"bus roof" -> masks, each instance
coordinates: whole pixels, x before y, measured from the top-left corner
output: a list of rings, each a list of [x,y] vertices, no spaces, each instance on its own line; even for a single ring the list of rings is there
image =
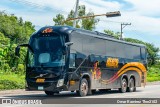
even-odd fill
[[[33,34],[33,36],[38,33],[38,34],[43,32],[44,30],[48,28],[52,28],[53,30],[54,31],[59,33],[63,33],[62,32],[67,34],[71,34],[73,32],[77,32],[83,34],[87,34],[87,35],[99,38],[113,41],[120,42],[126,44],[135,45],[133,46],[147,47],[145,45],[141,44],[127,42],[123,40],[119,40],[114,38],[113,36],[107,35],[107,34],[96,31],[92,31],[76,28],[71,27],[69,26],[47,26],[43,27],[39,30]]]

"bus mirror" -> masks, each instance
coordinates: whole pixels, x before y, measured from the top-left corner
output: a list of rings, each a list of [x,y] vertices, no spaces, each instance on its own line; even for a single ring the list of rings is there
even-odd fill
[[[15,49],[15,55],[19,57],[20,57],[20,47],[28,47],[34,54],[34,52],[30,45],[28,44],[21,44],[23,45],[18,45]]]
[[[15,55],[19,57],[20,57],[20,52],[19,54],[20,50],[20,46],[17,46],[15,49]]]
[[[65,46],[69,46],[73,45],[73,42],[69,42],[65,43]]]

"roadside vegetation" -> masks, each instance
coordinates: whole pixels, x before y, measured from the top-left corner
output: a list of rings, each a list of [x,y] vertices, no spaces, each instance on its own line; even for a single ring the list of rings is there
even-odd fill
[[[25,66],[25,59],[26,51],[25,49],[21,49],[21,57],[19,58],[14,55],[15,48],[18,44],[27,43],[31,34],[35,32],[35,28],[30,21],[23,21],[23,19],[19,18],[12,14],[11,15],[6,13],[2,11],[0,11],[0,90],[13,89],[23,89],[25,85],[25,70],[24,72]],[[140,43],[146,45],[148,51],[148,55],[149,69],[148,74],[147,81],[159,81],[160,79],[160,63],[157,63],[157,58],[159,50],[159,48],[155,47],[153,44],[144,42],[136,39],[129,38],[125,38],[124,40],[130,42],[136,43]],[[90,17],[92,18],[84,19],[79,19],[76,26],[77,28],[81,28],[89,30],[94,30],[99,21],[100,20],[94,17]],[[71,10],[66,19],[63,14],[57,14],[53,19],[55,25],[62,25],[66,24],[67,25],[72,26],[73,21],[70,21],[66,22],[64,21],[70,18],[73,18],[74,14],[74,10]],[[79,15],[77,16],[81,16],[94,15],[94,13],[90,11],[91,12],[86,12],[85,6],[83,5],[84,6],[79,6]],[[116,33],[112,31],[108,30],[104,30],[105,33],[109,35],[114,36],[117,40],[119,37],[119,32]]]
[[[14,53],[15,47],[19,44],[23,43],[27,43],[30,36],[35,30],[34,27],[31,22],[27,21],[23,21],[23,19],[21,18],[19,18],[12,14],[6,14],[5,12],[1,11],[0,12],[0,90],[13,89],[20,89],[24,88],[25,82],[24,83],[25,79],[24,73],[25,74],[24,70],[25,66],[24,67],[25,60],[24,62],[25,56],[25,54],[26,50],[24,49],[21,50],[21,58],[17,58]]]
[[[149,66],[147,77],[147,81],[150,82],[156,81],[160,81],[160,63],[159,63],[155,65],[154,65],[150,67]]]
[[[0,75],[1,75],[0,80],[0,90],[15,89],[24,89],[25,85],[25,75],[16,74],[11,72],[9,73],[0,72],[2,73]]]

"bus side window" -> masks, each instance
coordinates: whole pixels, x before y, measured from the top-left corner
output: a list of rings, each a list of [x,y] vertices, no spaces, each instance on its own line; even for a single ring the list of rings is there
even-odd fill
[[[70,57],[69,68],[75,68],[75,64],[76,54],[74,53],[70,53]]]
[[[146,55],[145,48],[141,48],[141,59],[144,60],[146,59]]]

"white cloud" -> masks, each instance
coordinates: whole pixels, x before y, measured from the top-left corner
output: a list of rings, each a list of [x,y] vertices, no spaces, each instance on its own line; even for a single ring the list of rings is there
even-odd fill
[[[88,10],[86,11],[91,10],[96,14],[100,14],[105,13],[111,11],[116,11],[120,10],[123,16],[114,18],[106,19],[106,17],[99,17],[100,19],[105,20],[109,20],[121,22],[130,22],[133,24],[132,25],[125,28],[124,30],[124,34],[129,31],[132,35],[132,32],[138,32],[145,36],[144,34],[147,34],[151,36],[156,36],[160,35],[160,29],[159,31],[160,25],[160,18],[153,16],[158,16],[158,13],[160,13],[160,8],[159,3],[160,5],[160,0],[124,0],[132,5],[131,6],[130,9],[127,4],[119,2],[114,1],[94,0],[80,0],[80,5],[86,5],[87,9]],[[35,13],[31,11],[29,11],[26,13],[15,10],[11,8],[10,9],[6,9],[10,12],[14,12],[15,15],[22,16],[24,20],[28,20],[32,22],[37,26],[53,25],[52,17],[53,18],[58,13],[62,13],[66,15],[70,12],[69,11],[75,7],[75,4],[76,0],[26,0],[33,3],[37,5],[38,4],[41,8],[39,9],[43,9],[43,7],[49,7],[52,8],[47,14],[43,13]],[[120,31],[120,23],[116,23],[104,21],[100,21],[96,28],[98,28],[95,30],[99,30],[102,31],[105,29],[109,29],[115,31]],[[5,6],[1,6],[0,9],[6,8],[5,7]],[[125,9],[127,6],[127,10]]]
[[[131,35],[136,35],[132,38],[138,37],[138,39],[144,40],[151,43],[156,43],[160,48],[160,43],[157,42],[160,40],[160,32],[159,27],[160,29],[160,23],[159,19],[151,17],[144,16],[138,15],[140,14],[132,13],[125,12],[124,11],[123,16],[115,18],[110,19],[104,19],[103,17],[103,20],[106,20],[106,21],[100,21],[97,28],[99,29],[97,30],[103,31],[104,29],[108,29],[116,32],[120,32],[120,24],[122,23],[117,23],[117,21],[120,22],[126,22],[131,23],[131,26],[129,26],[125,27],[123,31],[126,38],[127,37]],[[155,38],[157,38],[152,40],[152,42],[149,38]],[[109,22],[111,21],[110,20],[112,21],[114,22]],[[108,22],[107,20],[109,20]],[[148,38],[146,37],[150,37]]]
[[[61,13],[65,14],[65,16],[69,13],[71,9],[75,8],[75,0],[60,0],[62,1],[56,0],[24,0],[23,2],[19,0],[18,1],[18,3],[20,3],[24,5],[26,4],[26,9],[31,3],[33,5],[30,7],[36,10],[42,10],[47,7],[50,8],[52,8],[47,11],[51,14],[39,13],[34,13],[33,11],[29,11],[25,12],[19,10],[13,9],[6,9],[9,13],[13,13],[18,16],[21,17],[23,17],[24,20],[27,20],[32,22],[37,26],[53,25],[53,20],[52,22],[53,16],[54,18],[56,14]],[[106,2],[102,0],[80,0],[80,5],[86,5],[87,9],[87,11],[91,10],[97,14],[105,13],[109,11],[112,11],[119,10],[121,6],[118,2]],[[32,7],[36,6],[35,7],[35,8]],[[29,5],[27,5],[28,3]]]
[[[72,9],[76,6],[75,5],[76,0],[53,0],[55,1],[51,0],[26,0],[27,1],[31,3],[33,3],[33,5],[37,5],[43,8],[43,7],[47,7],[52,8],[56,11],[57,10],[61,13],[69,13],[71,9]],[[82,5],[86,5],[87,9],[88,10],[92,10],[96,13],[107,13],[105,12],[110,11],[121,10],[119,9],[123,6],[119,3],[114,1],[115,2],[100,0],[80,0],[80,3],[78,4]]]
[[[82,4],[86,5],[87,9],[89,9],[93,10],[96,14],[105,13],[110,11],[114,11],[121,10],[119,9],[123,6],[119,3],[114,1],[115,2],[100,0],[82,0],[80,4]]]
[[[159,7],[160,3],[160,0],[125,0],[126,2],[131,3],[134,7],[132,9],[142,15],[146,15],[155,16],[159,15],[160,11],[160,5]]]
[[[73,9],[75,2],[75,0],[26,0],[32,3],[37,4],[41,7],[46,7],[53,8],[53,10],[57,11],[57,10],[61,13],[63,13],[68,12],[68,14],[70,10]]]
[[[159,31],[160,25],[160,17],[154,17],[154,15],[156,15],[159,10],[159,14],[160,12],[160,6],[157,6],[160,4],[160,0],[128,0],[124,0],[131,3],[133,7],[132,8],[130,11],[126,11],[122,9],[121,10],[122,16],[117,18],[113,18],[109,19],[101,18],[103,20],[111,20],[117,22],[127,22],[132,23],[132,25],[125,28],[125,30],[132,32],[134,31],[143,33],[154,36],[160,36],[160,29]],[[105,27],[105,29],[113,29],[115,31],[120,31],[120,23],[116,23],[104,22],[103,21],[99,23],[98,26],[101,27],[102,31]],[[154,14],[153,16],[151,15]]]
[[[131,28],[130,30],[136,29],[138,31],[151,34],[153,35],[157,35],[160,34],[159,28],[160,26],[160,20],[159,18],[149,17],[138,14],[135,12],[123,12],[123,16],[122,14],[121,18],[119,18],[119,21],[123,22],[128,21],[126,22],[131,22],[132,24],[130,28]]]

